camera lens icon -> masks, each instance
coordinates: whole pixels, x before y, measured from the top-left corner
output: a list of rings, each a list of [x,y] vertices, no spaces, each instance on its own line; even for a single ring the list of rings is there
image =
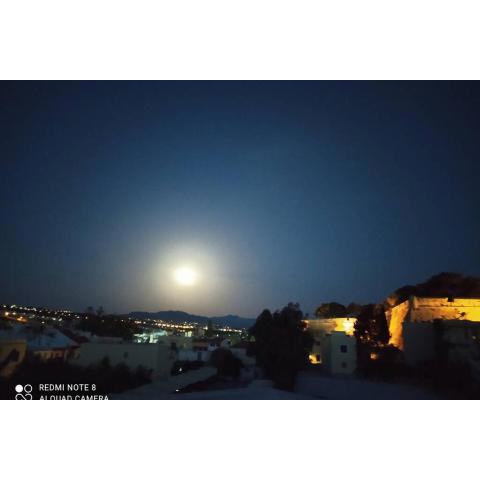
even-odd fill
[[[15,395],[16,400],[32,400],[32,394],[31,396],[32,389],[32,385],[28,384],[24,385],[19,384],[15,386],[15,391],[17,392],[16,397]]]

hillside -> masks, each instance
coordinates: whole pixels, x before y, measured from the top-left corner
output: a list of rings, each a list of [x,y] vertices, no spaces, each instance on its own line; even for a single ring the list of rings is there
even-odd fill
[[[229,315],[213,317],[202,316],[180,311],[173,311],[170,310],[166,311],[151,312],[139,311],[130,312],[127,316],[140,319],[146,319],[148,318],[168,321],[176,323],[189,322],[195,322],[206,325],[210,319],[215,324],[225,325],[234,328],[247,328],[253,325],[255,319],[241,317],[234,315]]]

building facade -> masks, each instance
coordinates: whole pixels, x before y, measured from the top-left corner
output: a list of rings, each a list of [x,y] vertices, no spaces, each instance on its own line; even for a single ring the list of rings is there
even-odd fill
[[[480,299],[452,298],[441,298],[421,297],[411,296],[409,299],[392,308],[386,312],[387,322],[389,327],[390,339],[390,343],[403,350],[404,348],[404,326],[408,323],[413,323],[432,322],[435,320],[466,320],[474,322],[480,322]]]
[[[357,355],[356,350],[356,338],[352,335],[348,335],[344,332],[340,331],[333,331],[326,336],[323,346],[322,362],[326,373],[333,375],[351,375],[355,372],[356,368]]]
[[[354,329],[356,318],[352,317],[342,317],[340,318],[311,319],[305,320],[307,329],[312,335],[314,342],[309,357],[310,363],[315,364],[322,364],[325,372],[333,375],[340,374],[350,375],[356,370],[356,339],[354,335]]]
[[[80,348],[77,357],[71,362],[84,367],[98,365],[107,357],[111,365],[114,366],[124,363],[129,368],[134,369],[141,367],[151,370],[153,379],[170,375],[173,364],[177,358],[176,352],[171,349],[169,345],[164,345],[156,343],[149,344],[137,343],[125,343],[121,344],[111,343],[83,343]]]
[[[455,360],[463,359],[470,362],[479,352],[480,328],[480,299],[452,298],[436,298],[411,296],[409,299],[390,309],[386,313],[390,336],[390,343],[403,351],[406,364],[413,365],[433,358],[440,343],[448,346],[450,359]]]

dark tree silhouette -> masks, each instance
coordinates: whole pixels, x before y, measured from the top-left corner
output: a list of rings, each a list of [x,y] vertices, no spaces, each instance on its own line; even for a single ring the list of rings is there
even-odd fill
[[[82,318],[78,321],[77,328],[80,330],[87,331],[99,336],[107,336],[120,337],[126,340],[132,340],[134,334],[142,331],[134,322],[119,316],[111,315],[107,315],[100,318],[94,315],[90,315],[86,318]]]
[[[406,285],[398,289],[388,298],[386,302],[388,306],[394,306],[406,300],[412,295],[430,297],[449,297],[480,298],[480,278],[449,272],[442,272],[433,276],[426,281],[415,285]]]
[[[276,387],[288,390],[294,390],[296,377],[300,369],[307,365],[313,341],[303,322],[303,315],[298,303],[290,303],[280,311],[272,313],[267,309],[263,311],[249,331],[254,337],[253,352],[256,357],[257,363],[264,371],[265,375],[273,381]]]
[[[353,302],[349,304],[346,309],[347,313],[348,316],[357,317],[360,313],[362,310],[363,306],[359,304]]]
[[[345,317],[347,314],[347,310],[345,306],[339,303],[335,302],[331,302],[327,303],[323,303],[315,309],[315,315],[319,318],[334,318]]]
[[[388,325],[386,319],[384,306],[381,304],[368,304],[363,306],[355,321],[354,333],[357,339],[357,371],[364,375],[382,378],[384,380],[389,380],[396,374],[400,351],[391,345],[388,345],[389,335]],[[375,359],[373,362],[371,354],[375,355]]]
[[[384,306],[380,304],[368,304],[363,306],[358,315],[355,324],[355,335],[360,342],[367,343],[374,345],[387,345],[389,338],[389,333]]]
[[[219,375],[237,378],[239,377],[241,369],[243,365],[241,361],[233,355],[230,349],[224,348],[216,348],[212,353],[210,359],[210,363],[216,368]]]

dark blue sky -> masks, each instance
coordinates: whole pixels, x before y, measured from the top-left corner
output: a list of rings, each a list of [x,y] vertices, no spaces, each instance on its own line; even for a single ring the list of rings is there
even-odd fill
[[[407,283],[417,283],[440,271],[457,271],[473,275],[480,275],[480,83],[461,82],[57,82],[0,83],[1,233],[1,302],[84,309],[88,305],[103,305],[107,311],[181,309],[201,314],[233,313],[255,317],[264,307],[275,308],[297,300],[308,313],[322,301],[361,302],[381,301],[388,293]],[[172,269],[184,265],[193,266],[199,274],[199,283],[184,289],[173,284]]]

